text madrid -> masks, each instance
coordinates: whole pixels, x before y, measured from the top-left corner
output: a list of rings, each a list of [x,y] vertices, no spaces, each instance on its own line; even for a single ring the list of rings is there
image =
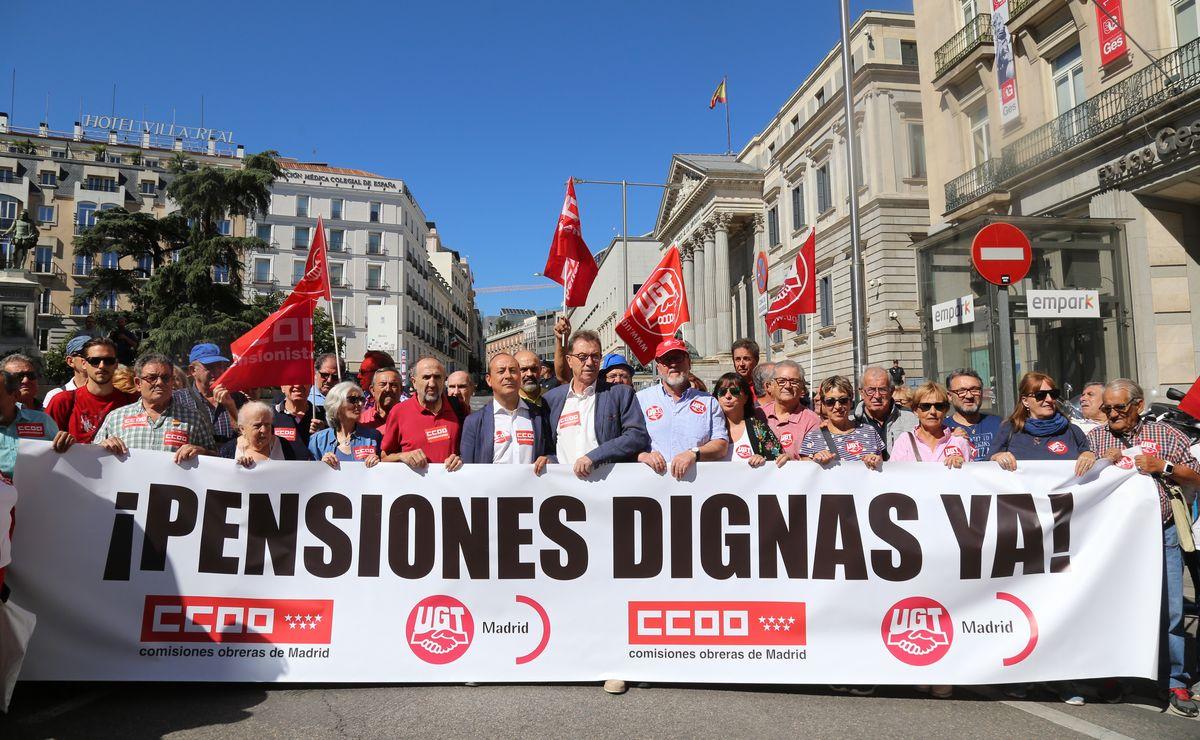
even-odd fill
[[[419,495],[315,493],[301,505],[301,495],[208,490],[202,495],[182,485],[151,484],[145,493],[118,492],[103,579],[129,581],[137,539],[140,571],[164,571],[173,542],[199,537],[197,573],[264,576],[268,560],[274,576],[295,576],[298,559],[305,572],[320,579],[344,576],[356,565],[356,577],[378,577],[386,570],[403,580],[429,577],[439,562],[441,579],[534,579],[539,573],[556,580],[573,580],[586,574],[590,560],[589,542],[571,525],[587,521],[587,503],[572,496],[445,497],[434,501]],[[740,495],[721,493],[708,496],[619,496],[589,503],[612,507],[611,557],[613,578],[692,577],[696,566],[711,578],[823,579],[907,581],[920,575],[923,561],[921,542],[905,525],[919,520],[918,501],[903,493],[882,493],[865,501],[849,494],[756,495],[756,518],[751,522],[751,505]],[[922,500],[926,517],[934,517],[959,546],[959,577],[966,580],[1036,574],[1068,571],[1072,493],[1049,495],[1052,518],[1041,519],[1031,494],[943,495]],[[533,544],[534,525],[552,545],[526,560],[521,549]],[[864,528],[888,547],[869,549],[863,545]],[[134,514],[144,505],[144,531],[137,533]],[[245,531],[228,517],[244,508]],[[694,563],[693,537],[699,540],[699,563]],[[310,544],[297,545],[301,528]]]

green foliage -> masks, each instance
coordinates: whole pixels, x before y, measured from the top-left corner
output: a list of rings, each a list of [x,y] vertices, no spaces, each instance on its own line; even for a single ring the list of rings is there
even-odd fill
[[[43,375],[54,385],[61,385],[65,383],[73,376],[73,372],[66,362],[65,347],[70,338],[67,337],[42,354],[41,358]]]
[[[175,152],[167,163],[167,170],[174,174],[181,174],[197,169],[196,162],[185,154],[181,152]]]
[[[26,154],[37,154],[37,145],[28,138],[25,140],[12,144],[13,148],[19,153]]]
[[[107,147],[103,144],[95,144],[87,148],[94,154],[95,161],[104,161],[107,151]]]
[[[495,322],[493,332],[498,333],[510,329],[514,325],[506,318],[501,317]]]

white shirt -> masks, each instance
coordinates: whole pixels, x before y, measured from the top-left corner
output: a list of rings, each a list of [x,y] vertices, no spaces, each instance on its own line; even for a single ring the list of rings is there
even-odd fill
[[[1102,425],[1101,423],[1090,419],[1083,418],[1081,419],[1072,419],[1071,423],[1081,429],[1085,434]]]
[[[557,437],[557,458],[560,463],[572,465],[581,457],[592,451],[599,446],[595,431],[595,419],[596,383],[576,394],[573,383],[568,390],[556,431]]]
[[[743,432],[728,446],[724,459],[726,461],[744,462],[749,460],[754,454],[749,438],[749,431],[748,425],[743,427]]]
[[[529,464],[533,462],[534,434],[530,413],[526,402],[520,399],[516,408],[511,412],[494,400],[492,404],[494,420],[493,464]]]
[[[64,391],[70,391],[77,388],[73,377],[64,386],[54,388],[47,392],[42,402],[43,408],[47,407],[51,399],[56,395]]]

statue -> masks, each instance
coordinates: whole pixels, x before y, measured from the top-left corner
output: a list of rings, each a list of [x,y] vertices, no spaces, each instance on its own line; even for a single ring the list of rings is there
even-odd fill
[[[12,227],[11,250],[5,254],[0,254],[0,269],[17,270],[23,269],[29,250],[36,246],[39,236],[39,232],[30,215],[28,209],[24,209]]]

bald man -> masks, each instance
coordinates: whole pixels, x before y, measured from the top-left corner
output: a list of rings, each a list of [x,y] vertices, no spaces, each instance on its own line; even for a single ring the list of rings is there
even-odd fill
[[[429,463],[443,463],[448,471],[461,469],[462,461],[458,454],[461,425],[445,394],[446,373],[443,365],[435,358],[426,357],[419,360],[410,374],[415,394],[407,400],[398,404],[392,409],[384,426],[382,448],[385,462],[402,462],[417,470],[425,469]]]
[[[533,464],[535,474],[540,475],[553,452],[553,438],[545,415],[531,411],[529,404],[520,397],[521,374],[517,361],[512,355],[501,353],[489,360],[487,382],[493,393],[493,401],[468,417],[463,426],[461,450],[464,462],[470,464]]]
[[[469,373],[460,370],[452,373],[446,378],[446,392],[461,422],[471,411],[471,399],[476,389]]]

